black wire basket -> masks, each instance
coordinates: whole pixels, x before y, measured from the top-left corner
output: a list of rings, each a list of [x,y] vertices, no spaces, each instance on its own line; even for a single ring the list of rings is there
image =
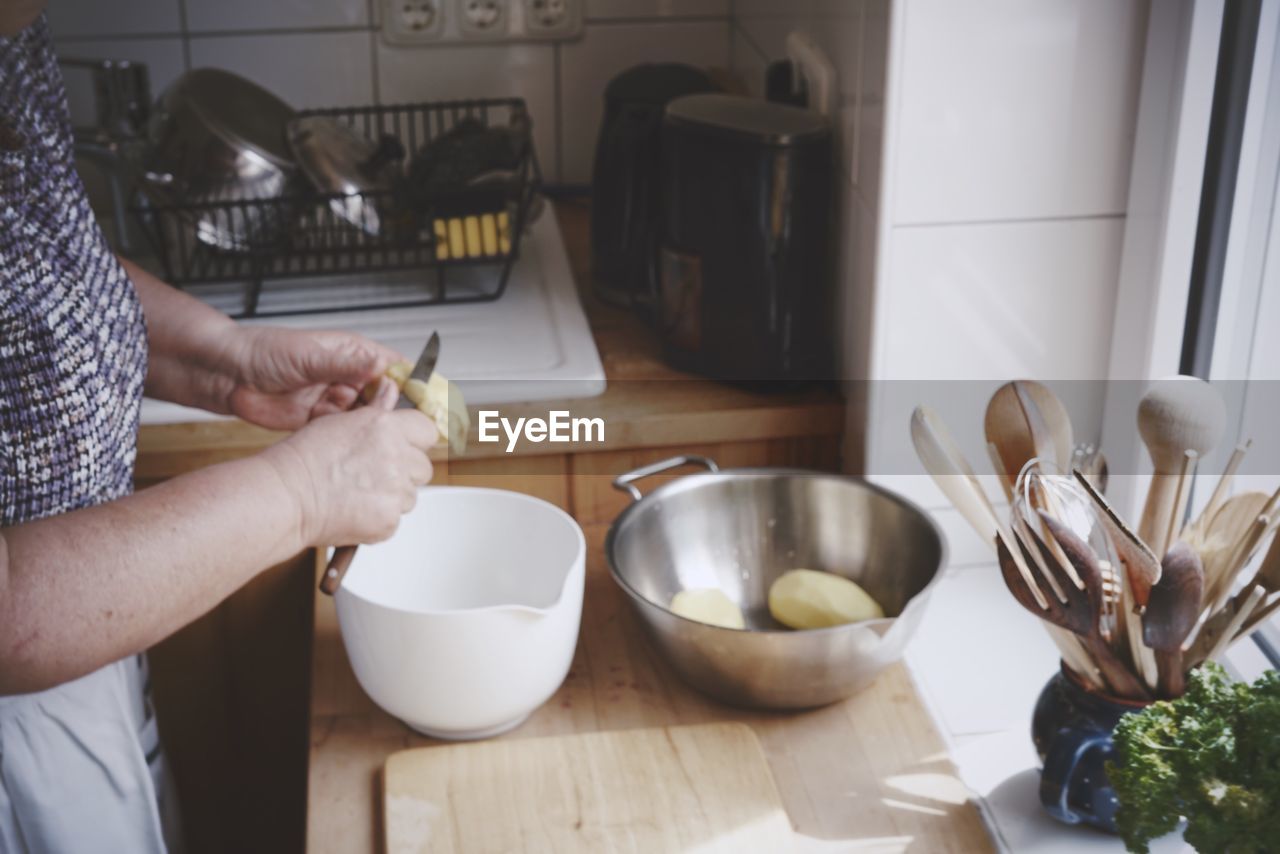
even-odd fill
[[[139,193],[132,211],[170,284],[181,287],[210,283],[233,283],[244,291],[237,317],[491,301],[503,295],[519,253],[520,241],[540,184],[540,172],[531,140],[522,146],[516,167],[482,183],[432,192],[409,207],[395,189],[349,195],[319,194],[296,180],[283,195],[273,198],[191,202],[169,199],[158,193]],[[524,101],[514,98],[307,110],[298,116],[319,115],[343,122],[370,140],[394,136],[410,157],[465,121],[470,126],[524,128],[532,128]],[[379,298],[354,305],[304,306],[280,310],[261,307],[261,296],[280,280],[344,278],[361,273],[420,270],[424,276],[384,277]],[[366,229],[350,215],[352,210],[381,211],[381,228]],[[218,236],[230,233],[249,236],[233,245]],[[387,282],[403,282],[403,287],[387,286]]]

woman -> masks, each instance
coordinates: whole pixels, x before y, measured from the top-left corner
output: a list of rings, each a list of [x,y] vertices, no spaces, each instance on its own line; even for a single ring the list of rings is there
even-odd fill
[[[39,2],[0,0],[0,851],[164,851],[168,811],[155,727],[144,692],[143,651],[215,605],[261,570],[313,545],[378,541],[390,535],[432,472],[425,452],[437,439],[430,420],[413,410],[391,411],[397,391],[381,374],[395,354],[355,335],[243,328],[110,253],[75,173],[65,97]],[[140,400],[143,393],[297,433],[252,458],[210,467],[130,495]],[[380,382],[375,406],[346,411],[365,382]]]

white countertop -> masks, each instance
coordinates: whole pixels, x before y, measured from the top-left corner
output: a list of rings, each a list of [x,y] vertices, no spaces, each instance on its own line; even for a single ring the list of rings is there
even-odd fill
[[[413,358],[434,329],[442,339],[438,370],[455,382],[469,404],[479,404],[584,398],[602,394],[606,384],[604,370],[577,294],[556,216],[544,214],[521,243],[521,252],[504,295],[496,301],[395,309],[361,310],[244,320],[239,322],[309,329],[342,329],[361,333]],[[309,306],[332,299],[341,282],[298,279],[284,282],[263,299],[263,310],[290,304]],[[222,416],[147,398],[140,414],[144,424],[174,423],[209,420]],[[238,286],[191,286],[188,291],[227,311],[242,302]],[[433,270],[370,275],[389,293],[406,277],[434,276]],[[467,288],[467,277],[492,277],[496,273],[489,267],[450,270],[459,288]]]
[[[1030,737],[1031,714],[1042,687],[1059,668],[1056,649],[1036,618],[1025,612],[1005,589],[994,561],[950,566],[931,597],[928,611],[905,656],[919,692],[945,739],[963,782],[980,797],[979,805],[999,847],[1004,851],[1040,854],[1122,854],[1125,849],[1120,839],[1089,827],[1064,825],[1049,817],[1038,803],[1039,765]],[[1176,834],[1151,843],[1152,854],[1192,851]]]

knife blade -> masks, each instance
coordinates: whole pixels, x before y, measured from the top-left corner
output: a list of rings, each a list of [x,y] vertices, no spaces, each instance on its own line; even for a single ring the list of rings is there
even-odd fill
[[[415,379],[424,384],[435,372],[435,362],[440,359],[440,333],[432,332],[430,338],[426,339],[426,347],[422,347],[422,351],[417,357],[417,361],[413,363],[413,368],[408,375],[408,379]],[[413,402],[404,395],[404,389],[401,388],[401,402],[413,406]],[[408,386],[408,380],[403,384]]]
[[[356,545],[348,545],[335,548],[320,582],[319,587],[322,592],[331,595],[335,594],[357,550]],[[440,336],[434,330],[417,360],[405,384],[411,379],[426,383],[433,373],[438,359],[440,347]],[[405,394],[402,386],[399,401],[414,406]]]

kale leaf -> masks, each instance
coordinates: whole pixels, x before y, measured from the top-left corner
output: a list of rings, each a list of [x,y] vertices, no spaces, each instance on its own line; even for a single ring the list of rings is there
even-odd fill
[[[1280,676],[1270,670],[1251,685],[1231,682],[1221,667],[1210,662],[1192,674],[1186,694],[1177,700],[1156,702],[1141,712],[1123,716],[1114,733],[1116,760],[1106,768],[1121,804],[1116,821],[1128,850],[1146,853],[1150,840],[1174,831],[1183,817],[1188,822],[1183,838],[1198,851],[1261,854],[1280,850]]]

